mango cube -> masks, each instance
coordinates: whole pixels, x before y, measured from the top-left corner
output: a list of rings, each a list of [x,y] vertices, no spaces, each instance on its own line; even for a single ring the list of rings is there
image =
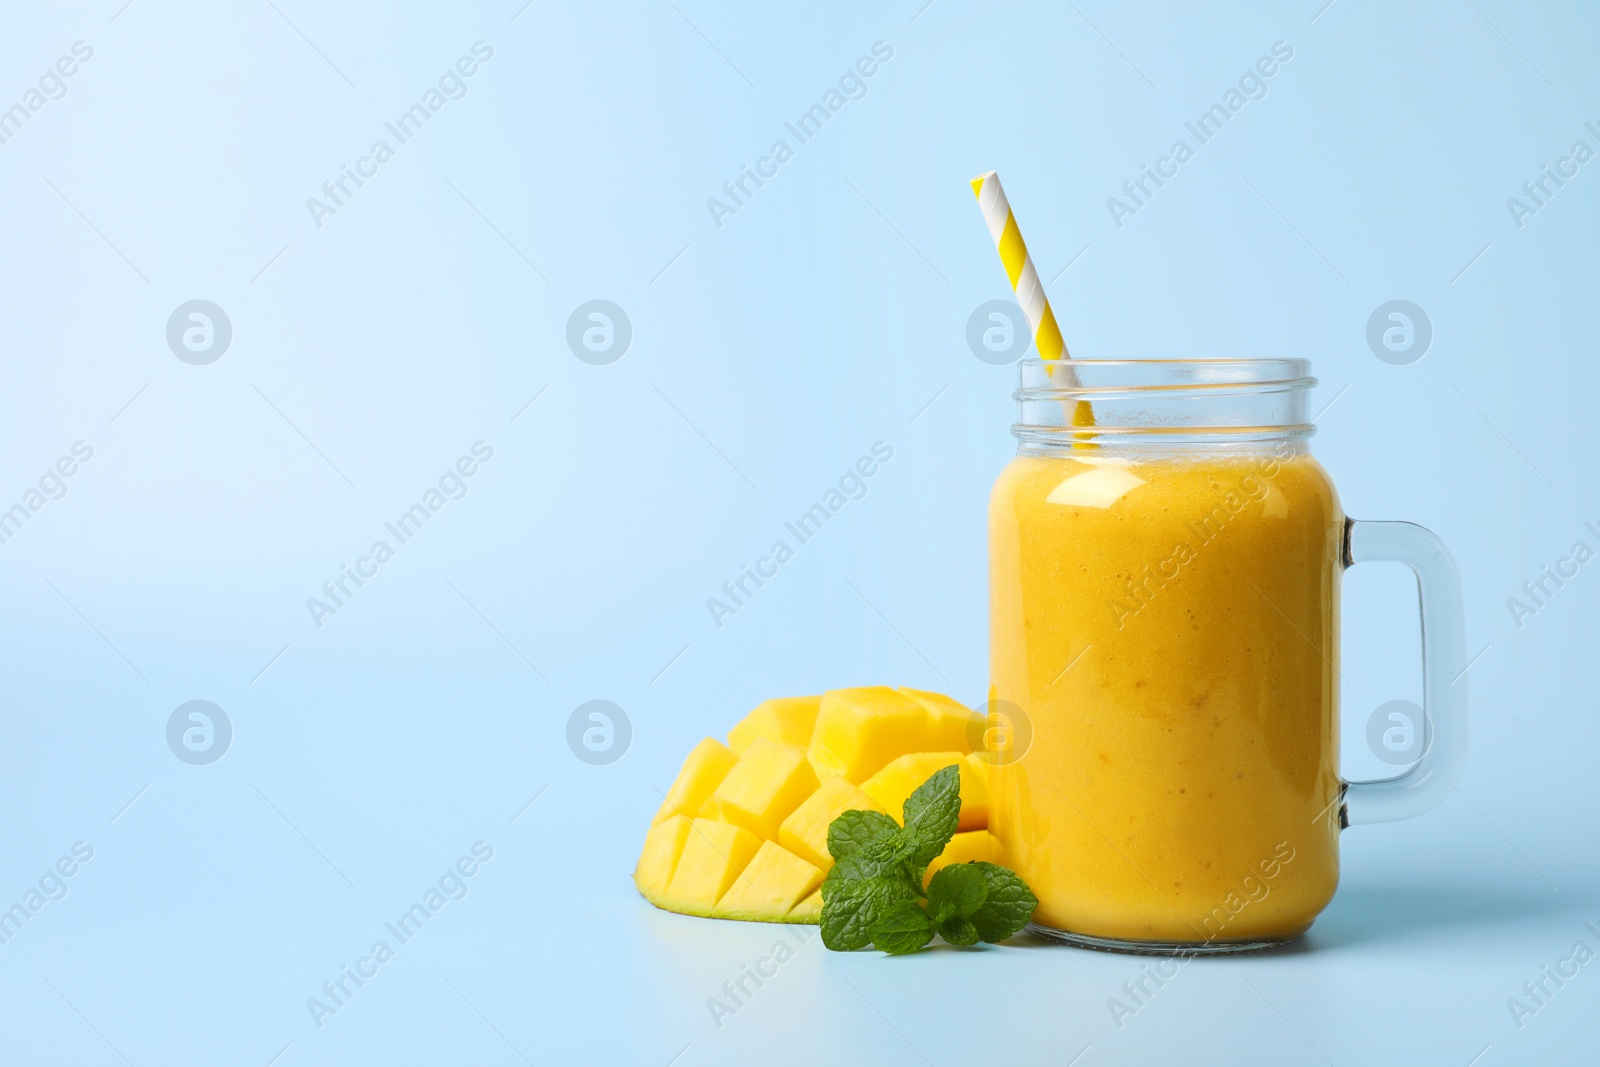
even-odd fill
[[[709,917],[717,902],[760,849],[762,840],[740,826],[698,818],[693,820],[677,865],[661,904],[670,910]]]
[[[738,757],[725,746],[711,738],[705,738],[691,751],[653,820],[658,823],[675,816],[694,817],[737,761]]]
[[[783,822],[779,829],[778,840],[785,848],[826,872],[832,867],[834,861],[827,847],[827,827],[845,810],[885,810],[875,799],[840,775],[832,775]]]
[[[982,829],[987,826],[988,808],[987,774],[980,763],[970,760],[962,752],[920,752],[901,756],[893,760],[861,785],[861,790],[873,798],[884,809],[898,818],[906,799],[935,772],[951,765],[959,766],[961,803],[959,831]]]
[[[634,874],[634,880],[641,893],[653,901],[665,896],[691,828],[691,820],[683,816],[673,816],[654,824],[648,831],[643,849]]]
[[[935,872],[946,865],[977,860],[1005,864],[999,842],[986,830],[976,830],[956,834],[947,845],[943,853],[929,864],[925,877],[925,884],[930,881]]]
[[[820,888],[809,896],[795,905],[788,914],[787,921],[814,924],[820,924],[823,902]]]
[[[819,785],[810,765],[800,751],[765,738],[756,738],[713,792],[700,814],[743,827],[762,839],[776,839],[780,825]]]
[[[990,779],[991,756],[988,752],[979,751],[966,753],[965,759],[967,766],[963,771],[970,770],[973,776],[982,786],[982,791],[986,799],[988,795],[988,787]],[[965,786],[963,786],[963,795],[965,798]],[[963,777],[963,783],[967,778]]]
[[[984,718],[961,703],[944,694],[901,687],[897,690],[922,706],[927,714],[927,724],[923,747],[929,751],[956,751],[965,753],[973,750],[975,740],[981,740],[984,726]]]
[[[832,690],[823,695],[807,756],[820,777],[837,773],[853,783],[861,783],[899,754],[926,750],[927,711],[920,703],[886,686]]]
[[[821,700],[820,695],[770,699],[760,704],[728,732],[728,745],[734,753],[742,755],[756,738],[764,737],[775,742],[804,750],[809,745]]]
[[[765,841],[749,864],[717,902],[714,913],[718,917],[763,921],[783,918],[799,900],[819,889],[823,876],[823,871],[771,841]]]

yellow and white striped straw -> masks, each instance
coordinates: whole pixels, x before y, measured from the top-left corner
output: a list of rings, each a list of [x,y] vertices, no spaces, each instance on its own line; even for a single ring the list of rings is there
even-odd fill
[[[996,171],[990,171],[972,179],[971,183],[984,219],[1033,336],[1035,346],[1042,360],[1071,359]]]
[[[970,181],[984,219],[1020,306],[1033,334],[1035,348],[1043,360],[1072,360],[996,171],[989,171]],[[1086,400],[1078,400],[1074,405],[1072,421],[1076,427],[1095,426],[1091,405]]]

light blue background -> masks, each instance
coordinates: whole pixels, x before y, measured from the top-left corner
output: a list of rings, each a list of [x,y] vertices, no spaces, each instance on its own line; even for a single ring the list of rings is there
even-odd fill
[[[1597,925],[1595,643],[1600,564],[1591,564],[1520,630],[1505,602],[1600,520],[1595,470],[1597,162],[1518,229],[1505,202],[1600,120],[1592,9],[1487,0],[1186,5],[911,3],[740,5],[678,0],[383,6],[101,0],[7,6],[0,41],[0,107],[16,102],[79,39],[94,55],[0,150],[0,508],[14,503],[78,439],[95,455],[0,551],[4,628],[1,902],[13,902],[80,839],[95,856],[0,952],[0,1059],[13,1064],[790,1063],[1543,1063],[1594,1059],[1600,963],[1590,963],[1519,1030],[1505,1002]],[[739,1014],[716,1027],[705,1001],[792,931],[668,916],[639,900],[628,878],[648,818],[686,750],[766,696],[889,681],[980,699],[986,685],[985,494],[1009,452],[1013,368],[985,365],[965,345],[968,314],[1008,291],[966,182],[991,167],[1002,174],[1074,353],[1082,357],[1305,355],[1320,377],[1317,451],[1354,516],[1421,521],[1452,545],[1466,581],[1473,738],[1462,792],[1422,819],[1347,833],[1343,888],[1307,939],[1276,955],[1194,963],[1119,1029],[1106,1006],[1143,960],[1032,945],[895,959],[827,954],[813,938]],[[1361,740],[1368,713],[1388,698],[1420,697],[1413,593],[1398,568],[1365,567],[1347,580],[1345,771],[1383,773]],[[895,453],[855,501],[720,630],[704,604],[879,439]],[[1104,205],[1279,39],[1295,50],[1268,87],[1120,230]],[[479,439],[495,457],[347,606],[316,628],[305,604]],[[321,1030],[305,1003],[480,839],[495,858]],[[315,226],[305,202],[481,39],[494,58],[335,215]],[[881,39],[894,58],[734,216],[714,226],[705,203]],[[222,761],[198,768],[174,759],[163,734],[173,708],[196,697],[224,707],[236,733]],[[1366,347],[1367,316],[1394,297],[1422,305],[1436,334],[1420,363],[1390,367]],[[564,741],[570,711],[600,697],[626,708],[635,736],[620,763],[586,766]],[[232,347],[209,367],[179,362],[163,336],[172,309],[200,297],[227,310]],[[564,341],[573,308],[600,297],[625,308],[635,336],[619,363],[589,366]]]

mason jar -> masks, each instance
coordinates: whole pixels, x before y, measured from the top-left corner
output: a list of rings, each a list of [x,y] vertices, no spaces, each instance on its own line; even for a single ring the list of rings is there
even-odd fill
[[[1035,932],[1090,947],[1174,953],[1240,951],[1282,943],[1304,932],[1333,896],[1338,880],[1338,838],[1344,826],[1419,815],[1447,795],[1466,757],[1466,691],[1461,593],[1454,563],[1440,540],[1417,525],[1347,519],[1329,475],[1310,453],[1306,400],[1316,382],[1305,359],[1046,362],[1035,359],[1020,364],[1018,451],[995,482],[990,502],[991,718],[1005,741],[991,747],[991,826],[1006,859],[1038,896]],[[1346,566],[1369,560],[1402,561],[1416,573],[1423,635],[1424,746],[1421,760],[1395,779],[1347,783],[1339,769],[1340,581]]]

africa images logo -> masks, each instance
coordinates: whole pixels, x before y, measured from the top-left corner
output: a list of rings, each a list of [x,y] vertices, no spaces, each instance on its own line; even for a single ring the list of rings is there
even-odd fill
[[[216,362],[226,353],[232,341],[232,328],[230,319],[222,308],[210,300],[196,299],[181,304],[170,315],[166,328],[166,337],[169,348],[180,360],[195,366],[203,366]]]
[[[231,721],[223,709],[211,701],[198,699],[185,702],[172,712],[166,726],[166,738],[169,748],[178,759],[193,766],[205,766],[220,760],[230,747],[233,734]]]

